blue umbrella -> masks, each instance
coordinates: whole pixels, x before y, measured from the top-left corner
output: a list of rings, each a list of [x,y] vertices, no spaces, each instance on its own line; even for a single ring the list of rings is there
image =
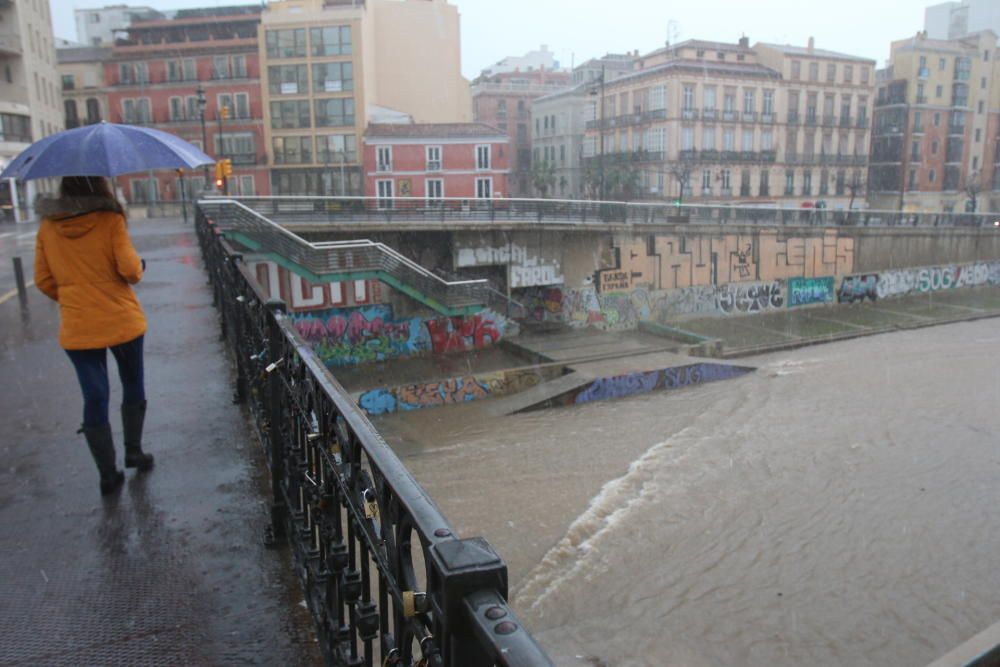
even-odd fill
[[[35,142],[13,159],[0,175],[0,179],[13,178],[23,180],[65,176],[112,176],[158,169],[194,168],[214,163],[214,159],[183,139],[169,133],[146,127],[101,122],[96,124],[59,132]]]

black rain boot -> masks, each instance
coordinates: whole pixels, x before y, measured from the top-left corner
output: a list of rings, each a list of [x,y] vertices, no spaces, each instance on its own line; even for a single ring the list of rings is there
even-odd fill
[[[124,481],[124,473],[116,468],[115,453],[110,423],[99,426],[93,427],[82,426],[80,430],[85,436],[87,443],[100,474],[100,491],[102,496],[110,495],[119,489]]]
[[[133,404],[122,404],[121,409],[124,436],[125,458],[125,468],[136,468],[140,472],[150,471],[154,464],[154,456],[142,452],[142,434],[147,402]]]

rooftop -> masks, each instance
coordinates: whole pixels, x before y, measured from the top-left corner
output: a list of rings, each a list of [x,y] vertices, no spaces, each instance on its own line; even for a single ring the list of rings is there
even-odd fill
[[[874,63],[875,61],[871,59],[853,55],[828,50],[788,45],[784,45],[768,43],[759,43],[754,46],[762,46],[773,49],[788,55],[807,57],[830,58],[868,63]]]
[[[494,137],[506,139],[507,134],[490,125],[483,123],[426,123],[412,124],[392,123],[390,124],[369,124],[365,132],[365,137],[400,138],[471,138]]]
[[[110,58],[112,51],[112,47],[85,46],[77,47],[61,48],[56,50],[58,64],[84,63],[91,62],[102,62]]]
[[[618,78],[608,81],[606,85],[610,87],[618,83],[672,70],[680,72],[696,72],[721,76],[772,78],[780,78],[780,73],[770,68],[755,63],[733,62],[720,62],[700,60],[676,59],[668,62],[625,74]]]

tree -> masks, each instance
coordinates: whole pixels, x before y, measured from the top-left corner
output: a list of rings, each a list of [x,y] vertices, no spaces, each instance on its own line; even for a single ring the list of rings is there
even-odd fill
[[[850,180],[846,185],[850,193],[850,199],[848,209],[848,211],[853,210],[853,205],[857,197],[864,194],[865,188],[865,184],[864,180],[860,175],[858,171],[854,171]]]
[[[685,190],[689,187],[691,176],[691,170],[689,165],[685,164],[674,165],[670,170],[670,173],[678,183],[680,191],[677,200],[678,205],[682,204]]]
[[[978,171],[970,174],[966,182],[965,191],[968,198],[966,206],[967,212],[976,212],[977,208],[977,197],[981,190],[981,183],[980,174]]]
[[[541,198],[545,198],[550,188],[556,184],[555,164],[547,160],[543,160],[532,165],[531,172],[531,176],[534,187],[540,194]]]

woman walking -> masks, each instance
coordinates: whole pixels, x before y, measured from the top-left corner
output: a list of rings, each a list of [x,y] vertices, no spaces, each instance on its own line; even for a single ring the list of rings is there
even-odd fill
[[[59,198],[45,202],[38,208],[43,218],[36,240],[35,283],[44,294],[60,304],[60,343],[73,363],[84,398],[83,423],[81,428],[100,474],[100,492],[105,496],[119,489],[124,480],[124,473],[118,469],[109,418],[109,385],[106,354],[109,348],[116,361],[123,391],[122,416],[126,467],[147,471],[153,467],[153,456],[143,452],[141,443],[146,404],[143,374],[143,339],[147,328],[144,313],[131,286],[141,280],[144,267],[129,238],[125,213],[104,177],[68,176],[62,178]]]

